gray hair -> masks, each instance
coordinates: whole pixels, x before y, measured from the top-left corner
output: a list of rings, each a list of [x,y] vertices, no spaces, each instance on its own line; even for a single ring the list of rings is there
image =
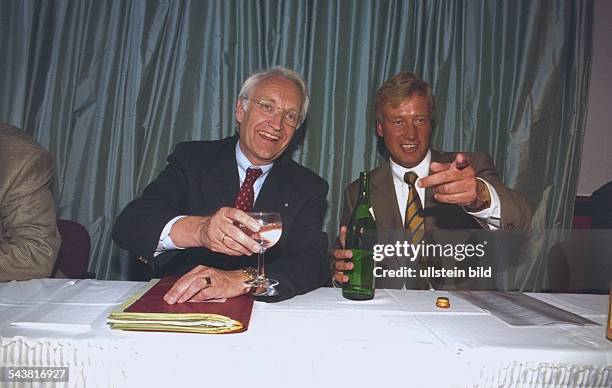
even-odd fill
[[[244,82],[240,91],[238,98],[248,98],[250,94],[254,91],[258,83],[272,77],[280,76],[293,82],[299,90],[302,96],[302,104],[300,112],[300,124],[304,121],[309,107],[309,96],[305,81],[298,73],[290,69],[281,66],[277,66],[267,71],[257,72],[249,76]],[[247,109],[248,105],[248,100],[243,102],[244,109]]]

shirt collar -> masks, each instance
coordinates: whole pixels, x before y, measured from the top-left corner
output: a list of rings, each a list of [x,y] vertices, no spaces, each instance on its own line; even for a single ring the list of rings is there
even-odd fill
[[[392,158],[390,158],[390,163],[393,175],[395,179],[401,182],[404,182],[404,176],[406,172],[412,171],[417,174],[419,179],[423,178],[429,175],[429,167],[431,163],[431,150],[429,149],[426,155],[420,163],[416,166],[412,168],[405,168],[394,162]]]
[[[250,167],[260,168],[263,172],[262,175],[268,173],[272,167],[274,163],[264,165],[254,166],[253,165],[242,151],[240,147],[239,140],[236,144],[235,154],[238,167],[239,169],[246,173],[246,170]]]

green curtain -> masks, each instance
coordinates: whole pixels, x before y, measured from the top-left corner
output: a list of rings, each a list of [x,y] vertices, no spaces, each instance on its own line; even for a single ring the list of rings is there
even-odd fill
[[[330,181],[329,206],[325,226],[332,240],[336,235],[344,187],[362,171],[380,164],[372,108],[376,88],[399,70],[413,70],[433,85],[438,104],[432,145],[441,150],[475,150],[491,153],[506,184],[523,192],[534,210],[534,227],[561,230],[569,225],[576,188],[585,119],[591,56],[592,1],[451,1],[364,1],[338,0],[250,1],[0,0],[0,120],[24,128],[55,155],[54,191],[60,216],[84,223],[92,237],[91,269],[101,278],[114,279],[125,277],[125,261],[111,240],[110,231],[117,213],[158,174],[176,143],[190,139],[216,139],[235,133],[234,102],[242,81],[253,71],[281,64],[295,69],[306,78],[312,97],[311,110],[292,157]],[[522,282],[540,270],[543,258],[536,255]]]

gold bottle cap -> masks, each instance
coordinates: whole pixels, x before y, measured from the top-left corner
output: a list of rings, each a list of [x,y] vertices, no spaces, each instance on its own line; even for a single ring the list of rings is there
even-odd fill
[[[450,303],[449,298],[445,297],[438,297],[436,300],[436,306],[439,308],[450,308]]]

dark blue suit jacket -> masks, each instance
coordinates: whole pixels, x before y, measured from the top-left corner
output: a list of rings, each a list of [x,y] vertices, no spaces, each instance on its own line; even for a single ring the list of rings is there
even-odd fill
[[[170,251],[153,258],[161,232],[166,223],[177,215],[211,215],[223,206],[232,207],[239,190],[239,179],[234,148],[239,137],[235,136],[216,141],[192,141],[178,144],[173,154],[168,157],[168,165],[153,182],[146,187],[142,195],[127,205],[117,219],[113,231],[113,238],[119,246],[137,256],[142,256],[153,266],[156,276],[185,273],[196,265],[201,264],[225,270],[230,270],[256,265],[256,255],[235,257],[213,252],[205,248],[199,248]],[[258,195],[253,211],[272,211],[280,213],[283,223],[283,233],[279,243],[266,252],[266,274],[280,282],[277,288],[279,295],[265,300],[277,301],[310,291],[327,283],[330,277],[327,253],[328,243],[327,236],[322,230],[323,218],[326,208],[327,183],[317,175],[284,155],[276,161]]]

